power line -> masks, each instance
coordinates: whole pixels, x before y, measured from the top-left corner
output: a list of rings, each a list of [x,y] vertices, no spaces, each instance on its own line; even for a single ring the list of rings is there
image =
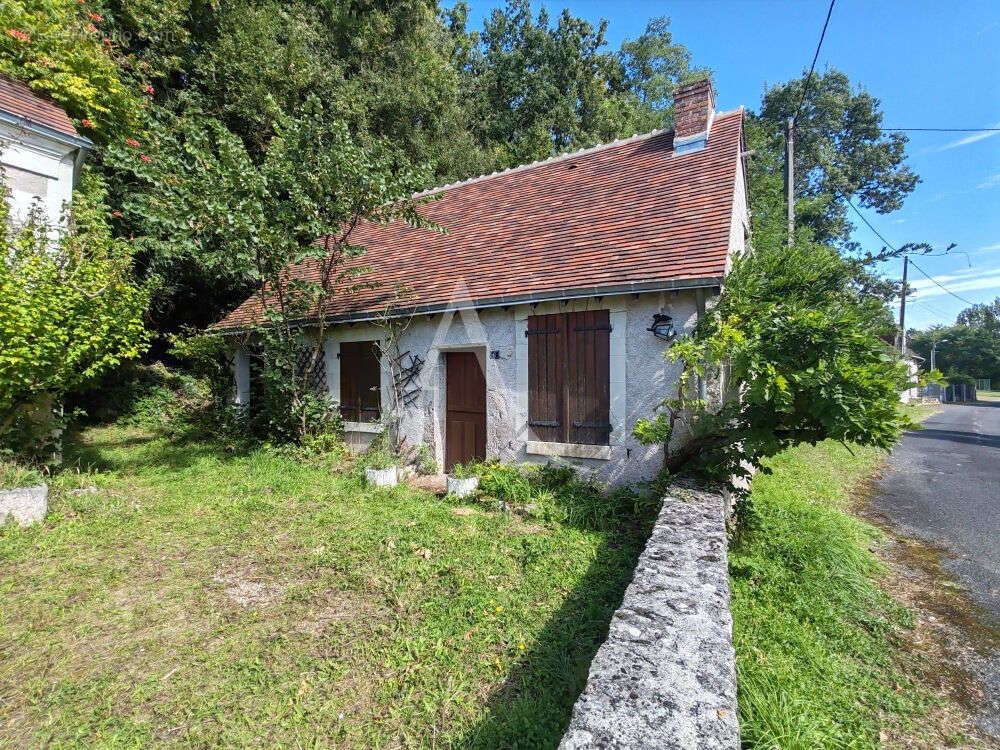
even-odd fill
[[[950,290],[931,276],[921,268],[911,259],[909,262],[928,279],[937,286],[950,295],[970,305],[974,305],[976,304]]]
[[[873,225],[850,200],[847,196],[842,194],[842,195],[847,203],[877,237],[888,247],[895,252],[899,252]]]
[[[952,317],[950,313],[946,313],[935,307],[919,299],[911,299],[911,304],[923,307],[939,317],[946,318]]]
[[[901,131],[914,132],[1000,132],[1000,127],[970,128],[954,128],[932,127],[905,128],[887,127],[881,127],[880,125],[878,129],[884,132],[897,132]]]
[[[892,250],[898,252],[898,250],[885,238],[847,197],[843,196],[848,205],[849,205],[868,227],[882,242]],[[976,304],[953,292],[946,287],[931,276],[921,268],[910,258],[909,262],[928,279],[947,293],[960,300],[970,305]]]
[[[806,101],[809,89],[812,83],[812,77],[819,54],[821,49],[836,0],[831,0],[822,30],[809,71],[806,83],[803,89],[803,93],[794,117],[793,122],[797,120]]]

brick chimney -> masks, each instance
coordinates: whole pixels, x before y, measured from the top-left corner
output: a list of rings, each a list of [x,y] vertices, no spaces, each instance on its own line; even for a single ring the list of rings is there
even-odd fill
[[[674,143],[675,153],[679,154],[703,148],[706,144],[714,113],[715,103],[711,81],[706,79],[692,83],[678,86],[674,94],[674,118],[675,122]]]

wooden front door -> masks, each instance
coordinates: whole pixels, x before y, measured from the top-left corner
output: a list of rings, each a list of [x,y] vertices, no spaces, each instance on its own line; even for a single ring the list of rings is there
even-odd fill
[[[474,460],[484,460],[486,456],[486,386],[485,377],[477,355],[469,352],[446,353],[446,386],[445,471],[450,472],[456,463],[467,463]]]

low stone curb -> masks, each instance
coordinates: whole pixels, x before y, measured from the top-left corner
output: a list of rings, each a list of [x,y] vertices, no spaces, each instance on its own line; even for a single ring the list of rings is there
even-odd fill
[[[570,724],[560,744],[561,750],[584,748],[677,748],[734,749],[740,746],[736,693],[736,675],[727,560],[726,501],[721,493],[677,488],[664,498],[662,509],[619,608],[613,615],[607,639],[592,660],[587,685],[574,708]]]
[[[48,485],[42,484],[37,486],[0,490],[0,526],[8,520],[12,520],[22,526],[26,526],[38,521],[42,521],[47,511],[47,505]]]

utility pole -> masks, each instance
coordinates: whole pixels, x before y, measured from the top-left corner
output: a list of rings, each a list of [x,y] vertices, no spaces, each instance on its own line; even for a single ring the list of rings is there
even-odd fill
[[[787,212],[788,234],[787,245],[792,246],[795,228],[794,187],[794,117],[789,117],[786,122],[785,127],[785,182],[787,205]]]
[[[948,339],[941,339],[940,341],[936,340],[933,343],[932,348],[930,354],[930,368],[933,372],[936,368],[936,349],[937,345],[948,342]]]
[[[906,302],[906,292],[908,265],[908,255],[904,255],[904,265],[902,277],[902,292],[900,310],[900,351],[905,354],[906,348],[905,308]]]

